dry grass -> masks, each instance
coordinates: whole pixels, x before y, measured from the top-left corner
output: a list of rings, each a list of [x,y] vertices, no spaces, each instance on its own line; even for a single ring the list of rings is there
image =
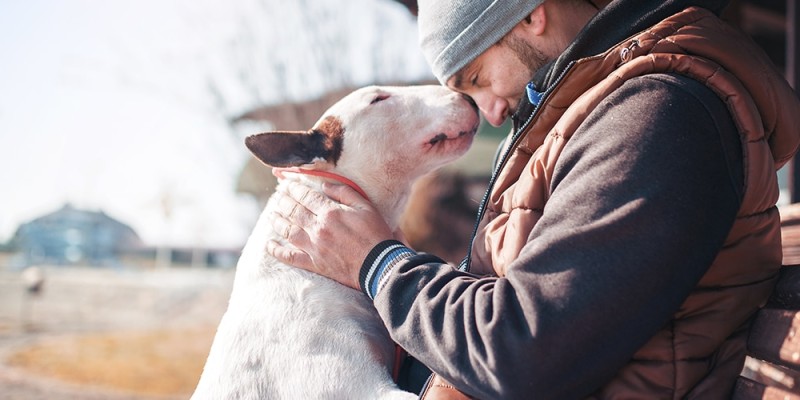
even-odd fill
[[[8,360],[9,365],[22,368],[33,373],[77,384],[104,387],[150,395],[186,395],[191,394],[198,380],[212,341],[215,328],[138,333],[100,334],[55,339],[40,343],[12,354]]]

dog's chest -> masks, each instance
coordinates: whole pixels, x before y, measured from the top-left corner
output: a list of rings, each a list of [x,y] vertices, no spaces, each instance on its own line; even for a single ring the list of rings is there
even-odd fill
[[[385,328],[368,298],[358,291],[344,286],[329,279],[297,268],[282,264],[266,253],[265,246],[267,240],[280,240],[280,236],[271,230],[272,209],[276,206],[276,196],[272,196],[262,213],[244,249],[238,264],[234,285],[226,317],[231,326],[238,326],[241,332],[231,334],[238,335],[250,335],[250,331],[257,331],[264,340],[280,342],[294,340],[295,344],[304,337],[324,336],[327,330],[331,336],[341,332],[364,332],[364,335],[388,338]],[[313,341],[306,346],[314,347]]]

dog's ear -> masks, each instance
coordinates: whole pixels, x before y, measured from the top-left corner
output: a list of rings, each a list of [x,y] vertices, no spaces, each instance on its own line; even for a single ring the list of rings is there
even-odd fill
[[[261,133],[249,136],[245,140],[246,147],[262,162],[272,167],[285,167],[307,165],[321,158],[326,160],[325,139],[324,135],[312,130],[307,132],[295,131],[277,131]]]
[[[245,144],[254,155],[265,164],[275,167],[286,167],[306,165],[324,160],[335,165],[338,161],[342,151],[344,130],[340,121],[334,117],[327,117],[318,124],[316,128],[306,132],[290,131],[277,131],[262,133],[250,136],[245,139]]]

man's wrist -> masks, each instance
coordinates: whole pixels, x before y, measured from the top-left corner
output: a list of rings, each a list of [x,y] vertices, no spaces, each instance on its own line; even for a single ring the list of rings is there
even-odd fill
[[[367,256],[361,267],[359,275],[359,288],[373,300],[385,283],[393,268],[400,262],[417,254],[411,249],[407,247],[402,243],[396,240],[385,240],[374,247]]]

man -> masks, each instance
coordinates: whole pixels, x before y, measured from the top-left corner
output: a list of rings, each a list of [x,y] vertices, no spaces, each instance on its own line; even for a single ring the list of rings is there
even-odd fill
[[[781,260],[776,170],[794,155],[799,143],[800,104],[792,90],[755,44],[717,18],[727,0],[615,0],[606,5],[582,0],[421,0],[418,5],[421,47],[437,78],[449,87],[473,97],[487,120],[496,125],[511,116],[515,125],[491,179],[489,193],[481,207],[473,244],[461,270],[443,263],[433,255],[419,254],[397,242],[369,205],[350,189],[332,185],[327,191],[333,200],[320,198],[298,184],[282,199],[286,212],[273,222],[296,248],[269,243],[270,252],[290,263],[329,277],[369,294],[395,340],[418,360],[463,393],[480,399],[676,398],[727,399],[745,360],[744,345],[751,317],[770,295]],[[290,218],[287,213],[298,202],[303,206]]]

